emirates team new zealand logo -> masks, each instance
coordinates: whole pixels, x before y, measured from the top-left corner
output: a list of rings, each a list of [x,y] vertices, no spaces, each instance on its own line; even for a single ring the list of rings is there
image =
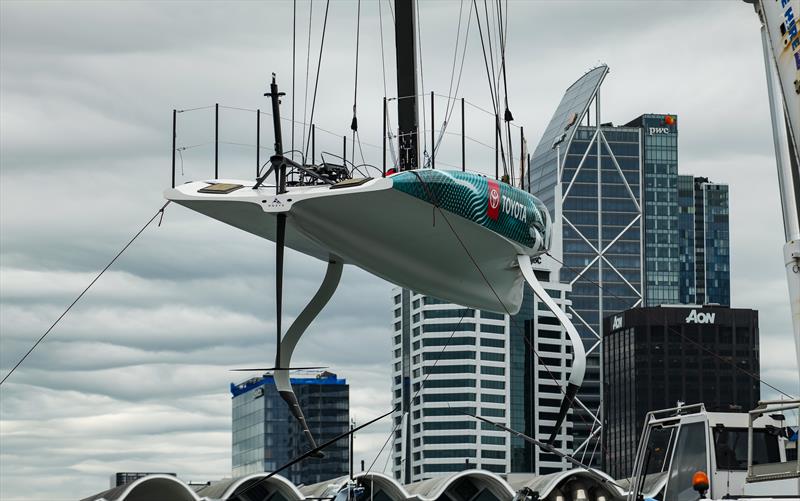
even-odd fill
[[[500,190],[498,183],[492,180],[487,180],[488,186],[488,197],[487,214],[489,218],[495,221],[499,218],[499,210],[501,201]]]

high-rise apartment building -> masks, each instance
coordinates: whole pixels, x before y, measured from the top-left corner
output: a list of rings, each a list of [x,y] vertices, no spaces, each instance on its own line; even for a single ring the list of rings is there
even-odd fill
[[[467,308],[398,288],[394,290],[393,401],[398,410],[392,415],[396,430],[393,445],[394,477],[406,483],[476,467],[499,473],[514,472],[550,473],[567,469],[569,465],[559,457],[543,452],[519,439],[510,439],[507,433],[463,414],[467,412],[485,417],[542,440],[547,440],[552,432],[569,375],[571,356],[567,334],[555,317],[530,291],[526,291],[521,311],[515,317]],[[563,307],[567,304],[568,285],[549,282],[549,272],[538,268],[537,275],[557,303]],[[570,414],[562,425],[554,446],[570,453],[572,418]]]
[[[232,397],[232,473],[235,478],[258,472],[273,471],[298,456],[308,451],[309,446],[303,431],[278,393],[272,375],[264,375],[230,386]],[[349,426],[349,386],[346,381],[329,372],[321,372],[304,377],[291,377],[291,382],[311,432],[320,444],[347,431]],[[295,483],[312,484],[347,474],[349,466],[349,441],[346,437],[325,449],[323,458],[309,458],[280,473]]]
[[[510,317],[510,354],[509,375],[510,427],[527,435],[543,441],[548,441],[552,433],[570,373],[572,357],[571,345],[566,331],[552,312],[527,286],[519,313]],[[515,473],[529,472],[543,475],[566,470],[572,468],[564,459],[542,450],[518,437],[511,437],[509,472]],[[569,285],[551,281],[551,272],[534,265],[537,278],[557,304],[565,311],[570,302],[568,295],[570,290]],[[573,441],[572,432],[574,415],[569,413],[553,444],[557,449],[568,454],[573,454]],[[587,451],[576,451],[579,455]]]
[[[735,309],[717,306],[673,306],[634,308],[606,318],[603,343],[604,363],[604,470],[615,478],[624,478],[630,475],[645,416],[648,411],[675,407],[680,402],[687,404],[702,403],[711,411],[747,410],[755,407],[760,397],[760,385],[748,373],[759,374],[759,358],[758,312],[750,309]]]
[[[393,442],[394,477],[406,483],[476,467],[500,473],[507,471],[509,452],[507,433],[476,421],[463,412],[475,414],[505,423],[509,412],[507,360],[509,356],[508,334],[509,324],[506,315],[484,312],[451,304],[401,288],[393,290],[394,311],[393,404],[397,410],[392,415],[396,430]]]

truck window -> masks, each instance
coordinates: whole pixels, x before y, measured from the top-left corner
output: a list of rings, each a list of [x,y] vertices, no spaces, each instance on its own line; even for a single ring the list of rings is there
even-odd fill
[[[708,473],[705,429],[706,425],[702,422],[681,424],[672,461],[670,466],[668,479],[664,499],[672,501],[696,501],[699,497],[692,485],[692,477],[698,470]]]
[[[721,470],[747,471],[747,450],[748,434],[746,428],[723,428],[715,427],[713,430],[717,468]],[[780,459],[778,437],[764,429],[753,429],[753,464],[779,463]]]

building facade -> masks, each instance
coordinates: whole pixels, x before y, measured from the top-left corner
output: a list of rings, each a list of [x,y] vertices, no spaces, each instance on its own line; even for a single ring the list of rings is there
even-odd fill
[[[510,427],[538,440],[548,441],[552,433],[571,369],[572,354],[571,345],[566,331],[555,316],[539,298],[526,286],[520,311],[510,318],[509,329],[510,358],[509,373]],[[509,473],[534,473],[542,475],[563,471],[573,467],[561,457],[548,453],[518,437],[511,437]],[[536,275],[554,301],[565,311],[570,303],[568,298],[569,286],[551,280],[552,271],[534,268]],[[566,418],[553,444],[559,450],[567,454],[573,454],[573,413],[569,413]]]
[[[707,178],[678,175],[680,270],[680,302],[684,304],[711,304],[730,305],[730,267],[729,198],[728,186],[711,182]]]
[[[679,278],[678,209],[678,130],[676,115],[644,114],[629,122],[625,127],[637,127],[642,138],[641,151],[641,175],[644,182],[642,192],[644,200],[642,211],[644,226],[643,250],[644,256],[644,306],[679,303]]]
[[[308,451],[309,447],[306,437],[285,403],[278,393],[272,375],[263,375],[238,384],[231,384],[232,404],[232,476],[239,477],[253,473],[273,471],[298,456]],[[291,378],[292,385],[311,432],[319,444],[349,430],[349,386],[346,381],[329,372],[321,372],[307,377]],[[324,449],[325,458],[309,458],[280,473],[296,483],[310,484],[347,474],[349,466],[349,440],[345,438]]]
[[[698,195],[694,192],[687,198],[679,188],[678,161],[678,117],[671,114],[644,114],[619,127],[602,121],[599,91],[609,68],[602,65],[586,73],[567,89],[533,154],[525,186],[548,206],[554,223],[552,256],[543,259],[562,265],[558,280],[571,286],[569,310],[584,341],[587,352],[587,374],[579,398],[583,406],[575,410],[574,428],[575,448],[580,449],[587,440],[592,450],[600,448],[592,441],[602,432],[596,425],[601,421],[602,355],[600,349],[605,317],[634,307],[688,302],[729,304],[729,282],[727,214],[727,186],[705,182]],[[691,258],[685,257],[690,240]]]
[[[604,470],[615,478],[624,478],[630,474],[645,416],[648,411],[669,408],[683,404],[704,403],[707,409],[721,411],[754,409],[760,397],[759,383],[745,372],[759,374],[759,350],[758,312],[754,310],[711,306],[672,306],[635,308],[605,318],[603,350],[604,358]]]
[[[508,470],[509,448],[507,433],[477,421],[464,413],[476,414],[506,424],[509,413],[509,373],[507,366],[509,355],[508,333],[510,325],[506,315],[481,311],[456,305],[400,288],[393,290],[394,315],[393,344],[393,404],[396,410],[392,415],[395,431],[393,443],[393,472],[395,479],[407,483],[477,467],[500,474]]]
[[[396,429],[393,452],[394,476],[400,481],[411,482],[477,467],[497,473],[528,472],[543,474],[569,469],[570,465],[557,456],[543,452],[518,438],[511,439],[506,432],[466,416],[464,412],[479,415],[544,441],[549,440],[569,376],[572,356],[567,333],[552,313],[527,287],[520,313],[513,316],[465,308],[399,288],[394,290],[393,402],[398,410],[392,415]],[[547,291],[563,309],[568,303],[569,285],[550,281],[551,272],[534,262],[535,272]],[[572,452],[572,417],[570,413],[562,424],[554,445],[566,453]]]

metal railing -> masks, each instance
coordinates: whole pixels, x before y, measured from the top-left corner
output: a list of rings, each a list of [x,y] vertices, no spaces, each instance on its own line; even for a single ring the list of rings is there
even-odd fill
[[[506,163],[502,170],[511,172],[510,183],[520,187],[529,155],[522,159],[506,149],[512,146],[510,141],[504,142],[503,134],[496,115],[464,99],[441,95],[430,92],[430,124],[422,124],[417,133],[422,166],[430,168],[445,167],[489,175],[485,170],[467,169],[467,155],[475,152],[475,146],[485,154],[494,156],[494,178],[501,179],[501,157],[505,157]],[[214,179],[220,179],[220,153],[222,145],[254,148],[255,178],[261,177],[265,162],[262,166],[262,149],[272,150],[271,146],[262,145],[261,117],[273,114],[259,110],[215,104],[208,106],[172,110],[171,186],[178,184],[178,160],[184,172],[184,154],[189,150],[213,144],[213,165]],[[300,149],[292,149],[286,152],[286,157],[296,158],[305,165],[317,164],[318,153],[340,159],[342,166],[363,176],[367,169],[384,176],[391,168],[386,154],[391,153],[391,164],[395,167],[397,155],[397,134],[393,132],[389,115],[389,102],[399,98],[383,98],[382,144],[378,145],[362,141],[356,132],[351,140],[346,134],[339,134],[315,124],[280,117],[284,127],[288,123],[293,133],[302,129],[304,139]],[[178,130],[180,116],[186,113],[213,109],[213,140],[205,139],[193,144],[180,144]],[[220,109],[255,114],[255,144],[251,139],[238,141],[220,140]],[[494,144],[466,134],[468,107],[486,115],[482,129],[489,132],[494,131]],[[320,149],[318,132],[324,135],[328,145],[333,137],[341,141],[341,155]],[[435,98],[448,99],[444,120],[437,126],[435,120]],[[509,131],[512,127],[518,136],[519,146],[518,154],[522,154],[525,143],[524,128],[509,123]],[[460,107],[460,131],[447,130],[454,111]],[[452,152],[446,152],[442,146],[446,138],[460,138],[459,148],[451,148]],[[364,148],[375,153],[369,157],[380,156],[380,168],[365,160]],[[356,161],[356,152],[361,156],[361,162]],[[519,172],[514,173],[514,165],[519,165]]]

